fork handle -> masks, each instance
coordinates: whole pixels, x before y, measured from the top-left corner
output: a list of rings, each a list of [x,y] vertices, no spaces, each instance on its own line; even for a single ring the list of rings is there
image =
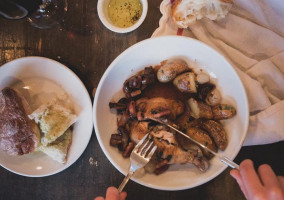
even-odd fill
[[[120,185],[118,189],[119,192],[121,193],[123,189],[127,183],[134,173],[133,171],[129,171],[127,175],[124,179]]]

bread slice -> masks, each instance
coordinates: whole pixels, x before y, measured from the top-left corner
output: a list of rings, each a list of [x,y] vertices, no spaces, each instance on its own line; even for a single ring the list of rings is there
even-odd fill
[[[201,19],[205,17],[210,19],[211,20],[218,20],[224,18],[227,14],[232,6],[232,0],[175,0],[173,4],[172,5],[172,10],[171,14],[173,22],[180,28],[188,28],[189,26],[190,25],[195,23],[196,21]]]
[[[55,141],[53,143],[49,144],[46,146],[41,145],[38,149],[40,151],[44,153],[53,159],[53,160],[58,161],[58,162],[63,164],[66,163],[68,151],[72,142],[72,132],[69,127],[69,129],[67,129],[65,133]]]
[[[40,129],[43,134],[41,141],[42,145],[46,146],[51,143],[53,142],[62,135],[63,135],[66,130],[77,120],[77,117],[73,110],[65,105],[64,105],[60,99],[57,99],[46,105],[41,106],[30,115],[29,116],[30,118],[35,120],[39,125]]]
[[[34,121],[29,119],[28,115],[31,111],[29,106],[23,95],[22,95],[17,91],[11,88],[7,87],[0,92],[0,149],[1,149],[10,155],[21,155],[30,153],[34,152],[40,143],[40,133],[39,129],[37,125]]]

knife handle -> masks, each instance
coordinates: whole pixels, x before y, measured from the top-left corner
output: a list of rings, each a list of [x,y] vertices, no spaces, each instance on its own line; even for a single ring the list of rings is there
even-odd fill
[[[234,169],[238,169],[239,171],[239,165],[234,162],[227,157],[225,156],[220,156],[219,159],[224,163],[230,167]]]

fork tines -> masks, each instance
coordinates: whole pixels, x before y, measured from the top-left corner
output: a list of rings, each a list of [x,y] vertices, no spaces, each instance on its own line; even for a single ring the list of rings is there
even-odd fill
[[[137,154],[139,154],[144,157],[151,157],[154,153],[157,147],[155,146],[154,141],[149,138],[148,139],[149,133],[145,135],[139,142],[136,146],[134,150]]]

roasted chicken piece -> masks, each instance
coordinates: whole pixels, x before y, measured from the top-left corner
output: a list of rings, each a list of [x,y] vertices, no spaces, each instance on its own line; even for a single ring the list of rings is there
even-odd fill
[[[175,120],[177,116],[183,113],[184,111],[184,105],[181,101],[175,100],[167,99],[160,97],[156,97],[158,98],[150,98],[152,99],[146,98],[142,98],[136,101],[137,116],[138,120],[141,120],[149,118],[158,118],[166,116],[168,118],[172,120]]]
[[[132,121],[131,123],[130,121],[130,127],[129,125],[130,129],[129,128],[130,132],[130,140],[137,144],[148,132],[148,128],[149,122],[142,121],[140,122],[136,121]]]
[[[166,160],[168,165],[169,164],[179,164],[192,163],[202,171],[206,171],[207,170],[209,165],[207,160],[200,155],[200,148],[199,151],[195,150],[185,150],[180,147],[174,135],[174,134],[169,131],[163,126],[156,126],[150,133],[158,149],[158,151],[162,152],[160,155],[161,158]]]

